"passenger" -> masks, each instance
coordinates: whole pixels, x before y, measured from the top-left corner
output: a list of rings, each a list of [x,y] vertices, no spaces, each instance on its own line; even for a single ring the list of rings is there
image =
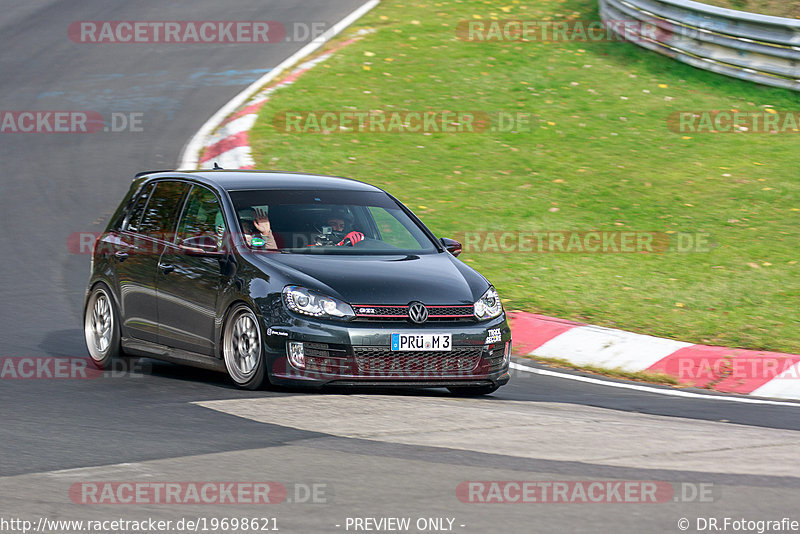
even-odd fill
[[[274,235],[271,230],[271,227],[266,209],[262,208],[247,208],[239,212],[245,240],[248,245],[252,247],[252,242],[254,238],[259,238],[263,240],[264,244],[257,247],[267,249],[276,250],[278,247]]]

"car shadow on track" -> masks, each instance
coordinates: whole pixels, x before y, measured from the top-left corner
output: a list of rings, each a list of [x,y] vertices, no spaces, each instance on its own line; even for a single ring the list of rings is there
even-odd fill
[[[102,376],[108,378],[133,378],[150,377],[171,380],[178,384],[182,382],[203,384],[231,391],[240,391],[224,373],[142,357],[125,357],[115,360],[110,368],[104,371]],[[321,389],[297,387],[269,386],[259,391],[265,393],[299,395],[307,394],[354,395],[375,395],[435,397],[449,397],[453,396],[445,389],[405,388],[386,388],[347,386],[327,386]],[[63,358],[88,358],[81,329],[66,329],[47,333],[39,346],[42,357]],[[488,396],[482,398],[492,398]]]

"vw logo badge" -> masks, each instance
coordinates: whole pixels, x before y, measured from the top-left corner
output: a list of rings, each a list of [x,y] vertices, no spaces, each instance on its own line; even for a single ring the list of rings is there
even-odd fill
[[[424,323],[428,318],[428,311],[426,307],[420,302],[412,302],[409,306],[408,313],[409,319],[413,322],[419,324]]]

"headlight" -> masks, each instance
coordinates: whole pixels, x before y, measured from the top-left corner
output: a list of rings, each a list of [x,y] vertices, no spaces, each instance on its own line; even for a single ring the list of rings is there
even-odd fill
[[[490,286],[480,299],[474,303],[474,315],[479,320],[488,320],[499,316],[503,311],[499,296],[495,289]]]
[[[289,309],[294,312],[315,317],[346,319],[350,319],[356,315],[350,305],[338,299],[298,286],[286,286],[283,291],[284,301]]]

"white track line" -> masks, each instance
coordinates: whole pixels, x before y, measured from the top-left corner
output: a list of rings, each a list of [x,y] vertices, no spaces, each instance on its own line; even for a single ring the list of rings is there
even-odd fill
[[[671,389],[665,389],[635,384],[631,384],[598,379],[525,366],[511,361],[510,368],[517,370],[547,376],[571,380],[598,385],[638,391],[668,396],[716,401],[735,402],[746,404],[758,404],[795,407],[800,409],[800,403],[795,403],[736,397],[700,394]]]
[[[121,463],[115,464],[96,466],[91,466],[58,470],[45,472],[43,474],[59,478],[82,477],[113,475],[119,475],[126,472],[128,475],[153,476],[158,473],[143,463]]]
[[[376,6],[381,0],[369,0],[333,26],[322,35],[306,45],[238,94],[209,118],[183,148],[178,169],[187,170],[197,169],[201,150],[205,145],[206,138],[213,133],[222,121],[247,101],[250,96],[263,86],[278,76],[285,70],[322,46]]]

